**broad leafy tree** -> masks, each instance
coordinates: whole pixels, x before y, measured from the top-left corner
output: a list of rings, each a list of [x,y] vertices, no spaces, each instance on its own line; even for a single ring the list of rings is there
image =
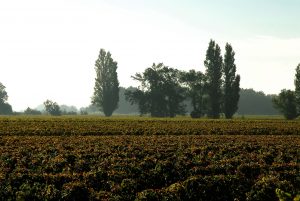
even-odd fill
[[[223,63],[221,54],[221,50],[218,44],[214,43],[216,42],[212,40],[209,42],[209,46],[206,53],[206,58],[204,62],[205,68],[206,66],[207,86],[208,94],[209,98],[208,117],[215,118],[219,118],[220,116],[221,110],[222,96],[222,92],[221,88],[222,84],[222,63]]]
[[[238,109],[239,96],[240,88],[240,76],[236,74],[236,69],[235,60],[234,55],[235,57],[235,53],[233,50],[231,45],[227,43],[225,47],[224,63],[223,67],[224,77],[224,100],[223,98],[224,104],[224,113],[226,118],[231,118]]]
[[[173,117],[174,117],[178,114],[184,114],[185,112],[185,104],[184,106],[183,102],[185,99],[185,91],[183,87],[181,86],[180,77],[180,71],[176,69],[164,66],[161,70],[161,74],[163,81],[163,89],[167,106],[166,116]]]
[[[133,91],[126,91],[126,99],[130,101],[132,105],[133,104],[138,104],[140,113],[145,114],[150,113],[154,117],[173,117],[179,114],[184,114],[185,112],[183,102],[185,98],[184,94],[184,90],[181,86],[179,78],[180,73],[178,70],[165,66],[161,63],[157,64],[153,64],[152,67],[148,68],[142,73],[138,73],[132,78],[135,80],[140,82],[140,86],[137,90]]]
[[[92,98],[92,104],[96,105],[106,116],[112,116],[113,111],[117,109],[119,100],[119,84],[117,72],[117,62],[112,59],[110,52],[107,52],[103,49],[101,49],[97,61],[96,59],[95,68],[96,74],[94,90],[94,94]]]
[[[127,101],[132,105],[137,105],[140,115],[146,115],[144,114],[150,113],[150,103],[149,99],[148,101],[149,93],[140,89],[130,90],[127,89],[125,92],[125,97],[126,101]]]
[[[206,84],[206,76],[201,72],[196,72],[195,70],[191,70],[188,72],[182,72],[181,75],[181,80],[183,84],[184,87],[186,88],[187,96],[190,99],[192,107],[191,117],[194,118],[199,118],[205,114],[206,112],[207,105]]]
[[[290,90],[285,90],[284,88],[278,96],[273,98],[273,102],[275,107],[276,108],[284,115],[286,119],[291,120],[297,118],[296,101],[296,99],[295,92]]]
[[[29,107],[24,111],[24,114],[29,115],[41,115],[42,113],[42,112],[38,110],[32,109]]]
[[[8,97],[6,90],[6,88],[1,82],[0,84],[0,103],[5,103],[7,101]]]
[[[294,83],[295,85],[295,91],[287,90],[282,90],[280,94],[276,97],[273,98],[273,103],[275,108],[279,110],[285,117],[285,118],[290,120],[293,119],[297,118],[300,114],[300,64],[297,65]]]
[[[55,116],[59,116],[61,115],[61,111],[59,105],[57,103],[50,100],[47,100],[43,103],[46,111],[47,112],[51,115]]]
[[[12,109],[11,105],[7,103],[8,97],[8,95],[6,91],[6,87],[1,83],[0,84],[0,114],[5,115],[13,114],[12,113]]]

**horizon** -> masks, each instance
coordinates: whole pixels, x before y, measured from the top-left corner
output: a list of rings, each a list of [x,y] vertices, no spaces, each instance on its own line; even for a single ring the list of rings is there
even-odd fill
[[[8,101],[15,111],[21,111],[29,107],[33,108],[43,103],[46,99],[51,99],[61,105],[75,105],[78,109],[89,105],[93,94],[95,73],[94,65],[101,48],[111,52],[113,59],[118,62],[118,74],[120,86],[127,87],[131,86],[136,87],[138,83],[129,78],[137,72],[142,72],[153,63],[163,63],[168,66],[183,70],[194,70],[206,72],[203,64],[209,41],[213,39],[221,46],[223,56],[226,42],[231,44],[236,54],[237,73],[241,75],[241,88],[251,88],[256,91],[261,91],[267,94],[278,94],[281,89],[294,89],[294,81],[295,69],[300,62],[300,29],[295,19],[299,19],[300,15],[297,9],[300,5],[296,0],[259,1],[243,2],[236,0],[226,0],[218,3],[190,0],[185,2],[165,0],[144,1],[130,0],[125,2],[120,0],[104,1],[62,0],[46,1],[30,0],[25,2],[20,0],[0,2],[0,24],[2,28],[0,35],[0,52],[2,56],[0,60],[0,82],[5,86],[9,97]]]

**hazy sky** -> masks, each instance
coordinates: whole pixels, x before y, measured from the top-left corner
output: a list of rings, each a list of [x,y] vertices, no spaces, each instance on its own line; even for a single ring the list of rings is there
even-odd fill
[[[23,110],[27,107],[35,107],[48,99],[54,100],[60,104],[74,105],[80,107],[89,105],[93,91],[95,74],[94,65],[99,53],[100,47],[112,52],[112,56],[118,63],[118,73],[121,86],[138,86],[130,77],[155,63],[162,62],[166,65],[184,70],[193,69],[205,71],[203,63],[210,38],[214,39],[222,48],[223,54],[226,41],[231,43],[236,53],[237,72],[241,75],[241,88],[251,88],[268,93],[277,93],[284,88],[294,89],[293,84],[295,69],[300,60],[300,28],[299,24],[300,14],[300,0],[213,0],[209,1],[199,0],[94,0],[0,0],[0,80],[7,88],[10,103],[15,111]]]

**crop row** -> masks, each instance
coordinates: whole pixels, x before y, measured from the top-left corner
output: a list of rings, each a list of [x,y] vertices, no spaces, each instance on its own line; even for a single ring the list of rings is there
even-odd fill
[[[124,135],[120,136],[0,136],[0,197],[5,200],[207,200],[276,200],[276,188],[290,193],[294,196],[300,192],[300,136],[272,136],[268,135],[252,136],[203,135],[169,136],[129,136]]]
[[[25,117],[17,118],[8,118],[2,117],[0,120],[0,136],[6,136],[21,135],[26,136],[30,135],[51,136],[74,135],[130,135],[300,135],[300,121],[270,120],[199,120],[175,119],[173,120],[145,118],[140,119],[126,118],[114,118],[110,119],[106,118],[88,117],[79,117],[75,118],[69,117],[65,117],[51,118],[47,117],[29,118]]]

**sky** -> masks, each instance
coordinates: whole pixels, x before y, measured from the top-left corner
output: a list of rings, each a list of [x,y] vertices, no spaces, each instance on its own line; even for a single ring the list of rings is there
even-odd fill
[[[300,14],[300,0],[213,0],[209,1],[199,0],[51,0],[0,0],[0,82],[5,86],[9,97],[8,101],[15,111],[21,111],[29,107],[34,108],[48,99],[55,101],[59,104],[73,105],[79,108],[90,104],[93,93],[95,74],[94,64],[101,48],[111,52],[113,59],[118,62],[118,74],[120,85],[126,87],[139,85],[130,77],[137,72],[142,72],[153,64],[162,62],[168,66],[183,70],[194,69],[205,73],[204,60],[210,38],[214,40],[221,46],[223,56],[226,42],[231,44],[235,52],[237,71],[241,76],[241,88],[250,88],[270,94],[277,94],[282,89],[294,89],[294,81],[295,69],[300,61],[300,28],[299,24]]]

